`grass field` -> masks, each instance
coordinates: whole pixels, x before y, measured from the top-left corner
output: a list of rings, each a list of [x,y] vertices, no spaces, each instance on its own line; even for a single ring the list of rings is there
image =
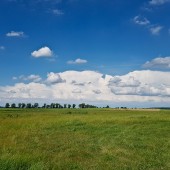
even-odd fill
[[[92,170],[154,170],[166,170],[170,169],[170,111],[152,111],[146,110],[142,111],[128,110],[96,109],[13,109],[0,109],[0,170],[53,170],[57,169],[69,170],[73,169]]]

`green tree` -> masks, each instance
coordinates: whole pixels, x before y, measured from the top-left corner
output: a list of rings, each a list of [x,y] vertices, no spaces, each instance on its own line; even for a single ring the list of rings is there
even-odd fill
[[[85,103],[81,103],[80,105],[79,103],[79,108],[85,108],[86,104],[85,106]]]
[[[79,104],[79,108],[82,108],[82,104]]]
[[[67,108],[67,104],[64,104],[64,108]]]
[[[55,103],[51,103],[50,107],[51,105],[51,108],[55,108]]]
[[[76,104],[74,104],[73,103],[72,108],[75,108],[76,106]]]
[[[16,104],[14,103],[12,103],[11,106],[11,108],[16,108]]]
[[[42,107],[42,108],[46,108],[47,106],[45,102],[43,106]]]
[[[33,107],[36,108],[38,108],[39,104],[38,103],[34,103]]]
[[[86,107],[84,108],[91,108],[92,106],[88,104],[84,106]]]
[[[26,104],[24,103],[22,103],[22,108],[25,108],[26,106]]]
[[[59,103],[59,108],[63,108],[64,107],[60,104]]]
[[[26,108],[31,108],[32,107],[31,103],[27,103]]]
[[[10,104],[8,103],[6,103],[5,108],[9,108],[10,106]]]
[[[68,108],[71,108],[71,106],[72,105],[68,104]]]
[[[58,103],[56,103],[56,108],[60,108],[62,106]]]
[[[20,102],[18,105],[18,108],[21,108],[22,106],[22,104]]]

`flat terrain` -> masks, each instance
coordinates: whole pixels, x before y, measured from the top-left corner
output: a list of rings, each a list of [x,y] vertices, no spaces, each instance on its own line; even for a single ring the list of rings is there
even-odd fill
[[[58,169],[69,170],[73,169],[92,170],[159,170],[163,169],[166,170],[170,169],[170,111],[128,110],[98,109],[15,109],[0,109],[0,170],[47,170]]]

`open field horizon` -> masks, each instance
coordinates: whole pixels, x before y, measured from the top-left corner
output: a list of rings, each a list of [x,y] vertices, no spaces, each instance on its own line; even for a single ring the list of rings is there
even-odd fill
[[[40,109],[0,109],[0,170],[40,170],[61,169],[65,170],[76,169],[94,169],[98,170],[103,169],[128,170],[147,170],[158,170],[162,169],[166,170],[170,169],[170,132],[170,110],[127,110],[101,109]]]
[[[0,108],[0,170],[170,170],[170,38],[170,0],[39,0],[0,0]]]

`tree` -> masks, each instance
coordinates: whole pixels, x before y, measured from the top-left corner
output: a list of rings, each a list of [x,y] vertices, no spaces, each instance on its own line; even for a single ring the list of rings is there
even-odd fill
[[[67,104],[64,104],[64,108],[67,108]]]
[[[81,103],[83,104],[79,104],[79,108],[85,108],[86,104],[85,106],[85,103]]]
[[[76,104],[74,104],[73,103],[72,108],[75,108],[76,106]]]
[[[19,102],[18,107],[21,108],[22,106],[21,102],[20,104]]]
[[[32,107],[31,103],[28,103],[26,106],[26,108],[31,108]]]
[[[43,106],[42,107],[42,108],[46,108],[47,106],[45,102]]]
[[[26,106],[26,104],[24,103],[22,103],[22,108],[25,108]]]
[[[10,104],[8,103],[6,103],[5,108],[9,108],[10,106]]]
[[[79,108],[82,108],[82,104],[79,104]]]
[[[16,108],[16,104],[14,103],[12,103],[11,106],[11,108]]]
[[[68,104],[68,108],[71,108],[71,106],[72,105]]]
[[[51,103],[51,108],[55,108],[55,103]]]
[[[81,103],[80,105],[79,103],[79,108],[97,108],[97,106],[87,104],[83,103]]]
[[[59,108],[60,104],[58,103],[56,103],[56,108]]]
[[[36,108],[38,108],[39,104],[38,103],[34,103],[33,107]]]
[[[60,104],[59,103],[59,108],[63,108],[64,107]]]

